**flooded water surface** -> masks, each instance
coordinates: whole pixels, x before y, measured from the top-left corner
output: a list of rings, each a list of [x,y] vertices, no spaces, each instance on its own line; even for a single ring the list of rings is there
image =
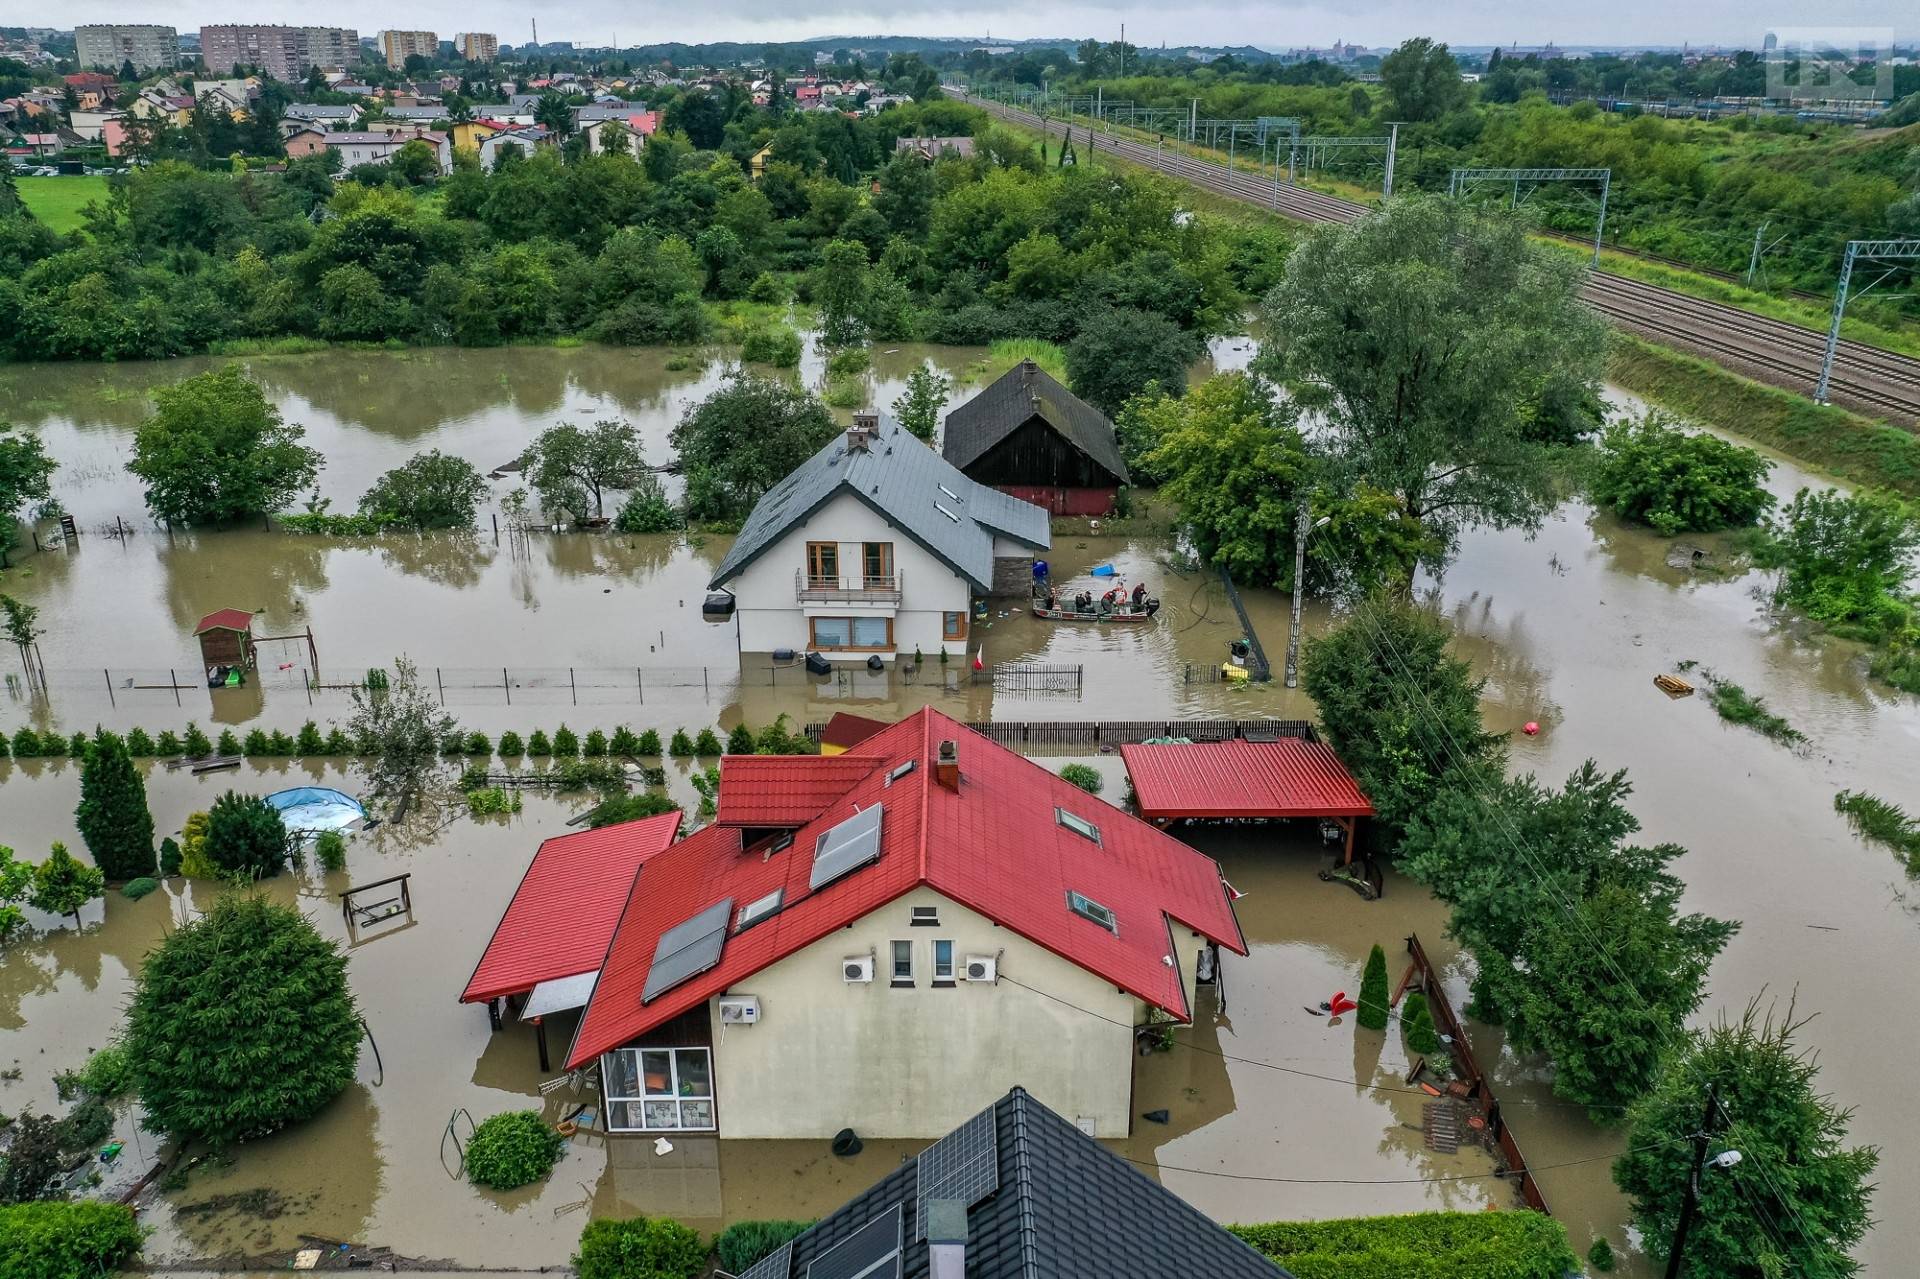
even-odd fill
[[[0,698],[0,727],[298,725],[346,718],[346,684],[406,653],[464,725],[484,732],[761,725],[784,713],[797,725],[846,709],[885,719],[931,703],[967,721],[1312,716],[1303,695],[1214,678],[1239,623],[1216,577],[1184,565],[1151,514],[1103,532],[1060,532],[1050,559],[1070,590],[1101,564],[1149,585],[1165,605],[1151,628],[1063,627],[997,608],[973,633],[985,672],[960,662],[826,677],[735,655],[731,630],[702,623],[698,603],[727,539],[550,534],[392,539],[364,542],[249,530],[169,537],[146,521],[123,461],[150,387],[199,365],[0,370],[0,417],[37,427],[62,463],[58,492],[84,531],[77,545],[21,557],[0,588],[40,607],[51,696]],[[1667,542],[1571,502],[1536,535],[1474,533],[1432,596],[1485,676],[1490,726],[1514,733],[1516,765],[1557,783],[1587,758],[1631,771],[1644,838],[1685,844],[1686,906],[1743,922],[1713,973],[1707,1017],[1755,998],[1796,999],[1828,1090],[1857,1109],[1856,1137],[1884,1144],[1868,1273],[1898,1275],[1920,1232],[1898,1208],[1920,1196],[1920,1147],[1890,1073],[1920,1051],[1903,979],[1920,961],[1920,904],[1891,856],[1854,838],[1831,804],[1842,787],[1919,802],[1920,710],[1868,681],[1857,649],[1783,625],[1766,611],[1757,575],[1668,568]],[[563,1261],[588,1214],[666,1213],[710,1231],[733,1219],[822,1214],[913,1153],[914,1143],[873,1142],[850,1162],[815,1144],[687,1139],[661,1157],[647,1141],[577,1137],[547,1183],[515,1194],[487,1195],[449,1174],[441,1147],[450,1115],[542,1106],[556,1120],[576,1103],[566,1091],[544,1098],[529,1030],[490,1031],[484,1013],[454,1000],[534,847],[582,805],[536,796],[514,819],[452,820],[435,834],[356,839],[346,873],[285,875],[267,886],[341,941],[380,1056],[364,1052],[359,1082],[313,1122],[200,1167],[148,1207],[153,1257],[275,1257],[311,1234],[470,1264],[536,1266]],[[1289,832],[1245,827],[1190,835],[1228,871],[1252,954],[1224,965],[1226,1007],[1136,1064],[1135,1109],[1169,1112],[1112,1147],[1219,1220],[1253,1220],[1512,1203],[1482,1151],[1429,1151],[1399,1038],[1357,1034],[1307,1011],[1336,989],[1352,989],[1373,943],[1401,966],[1404,936],[1417,931],[1459,997],[1468,973],[1443,936],[1445,910],[1397,876],[1377,903],[1316,878],[1326,855]],[[662,353],[584,349],[340,354],[252,361],[268,392],[329,456],[320,491],[343,509],[382,471],[429,447],[499,467],[555,421],[623,417],[638,426],[651,461],[667,461],[670,425],[723,374],[711,361],[671,371]],[[143,901],[94,903],[81,930],[44,918],[0,957],[0,1060],[21,1073],[0,1083],[0,1112],[54,1106],[52,1079],[111,1036],[143,952],[211,888],[178,881]],[[1502,1050],[1496,1030],[1474,1028],[1509,1121],[1579,1250],[1597,1233],[1623,1245],[1626,1207],[1607,1174],[1622,1137],[1553,1100],[1542,1063]],[[54,839],[73,843],[77,776],[71,763],[0,763],[0,840],[36,860]],[[162,833],[230,787],[262,792],[314,780],[354,788],[340,764],[302,760],[200,778],[153,768],[149,795]],[[1799,752],[1718,720],[1702,698],[1668,700],[1651,678],[1690,658],[1746,686],[1810,738]],[[224,606],[254,612],[256,634],[299,636],[265,645],[258,684],[212,693],[199,685],[193,623]],[[372,938],[349,935],[333,896],[343,884],[412,871],[414,920]],[[910,348],[876,356],[872,401],[885,406],[923,358],[963,374],[980,353]],[[1286,598],[1247,589],[1244,603],[1276,667],[1286,643]],[[1034,688],[994,674],[1031,663],[1079,670],[1073,681]],[[1116,799],[1125,779],[1111,754],[1089,757]],[[692,805],[686,766],[669,762],[669,790]],[[155,1141],[125,1123],[130,1152],[149,1161]],[[1783,465],[1772,482],[1785,493],[1809,478]],[[1330,620],[1309,607],[1309,634]]]

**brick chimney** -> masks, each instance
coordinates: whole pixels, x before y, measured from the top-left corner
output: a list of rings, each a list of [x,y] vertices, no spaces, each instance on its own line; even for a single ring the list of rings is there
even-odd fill
[[[861,412],[854,414],[852,422],[846,433],[847,451],[867,451],[879,435],[879,421],[878,414],[873,412]]]
[[[957,741],[952,739],[945,739],[939,744],[934,770],[936,783],[953,792],[958,793],[960,778]]]

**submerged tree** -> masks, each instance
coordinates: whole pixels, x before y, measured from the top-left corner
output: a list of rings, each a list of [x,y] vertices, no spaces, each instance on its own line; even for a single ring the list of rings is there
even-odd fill
[[[230,791],[217,798],[208,812],[202,847],[205,858],[223,878],[245,884],[279,874],[289,856],[289,837],[280,813],[259,796],[243,795]]]
[[[123,740],[112,732],[99,728],[88,744],[82,764],[80,801],[75,816],[77,826],[95,862],[108,879],[122,881],[155,874],[154,825],[147,801],[144,781]]]
[[[126,1046],[138,1095],[155,1125],[175,1137],[201,1140],[218,1149],[313,1116],[353,1081],[362,1031],[342,952],[297,911],[251,895],[217,899],[208,912],[168,935],[145,959],[129,1012]]]
[[[353,712],[346,729],[349,736],[361,745],[362,762],[372,799],[384,803],[394,820],[402,819],[412,804],[425,797],[445,768],[437,745],[457,728],[455,718],[438,706],[436,699],[421,686],[416,665],[403,656],[395,658],[393,675],[385,688],[373,690],[356,687],[352,692]]]
[[[1692,1139],[1706,1114],[1712,1152],[1738,1149],[1743,1157],[1737,1166],[1699,1178],[1699,1202],[1681,1273],[1689,1279],[1769,1279],[1773,1276],[1852,1276],[1861,1268],[1851,1253],[1870,1227],[1869,1208],[1877,1148],[1846,1145],[1852,1113],[1817,1091],[1817,1064],[1796,1042],[1805,1020],[1796,1021],[1791,1002],[1782,1016],[1749,1004],[1742,1014],[1690,1035],[1647,1094],[1631,1110],[1626,1153],[1613,1165],[1614,1180],[1631,1199],[1634,1224],[1657,1251],[1672,1239],[1692,1170]],[[1710,1115],[1705,1101],[1711,1087],[1715,1101]]]
[[[10,423],[0,422],[0,568],[6,564],[6,556],[16,541],[15,524],[30,502],[47,500],[51,495],[50,479],[58,464],[46,453],[41,441],[37,436],[23,432],[17,433]]]
[[[687,510],[690,518],[718,520],[743,518],[758,498],[832,440],[839,429],[824,403],[800,387],[738,371],[705,400],[689,408],[672,430],[671,440],[686,476]]]
[[[604,516],[605,490],[632,490],[647,472],[635,428],[621,420],[600,420],[587,430],[564,422],[540,434],[522,457],[522,466],[544,509],[550,514],[564,513],[575,520]]]
[[[1553,447],[1534,438],[1531,418],[1540,398],[1598,386],[1608,341],[1603,322],[1579,297],[1585,270],[1557,252],[1533,243],[1522,220],[1435,198],[1403,197],[1368,219],[1318,230],[1289,258],[1285,278],[1268,295],[1261,310],[1272,334],[1254,367],[1284,386],[1303,409],[1320,415],[1326,451],[1354,480],[1391,493],[1432,538],[1440,558],[1466,527],[1536,527],[1556,499]]]
[[[104,890],[105,878],[100,869],[85,864],[74,858],[63,843],[55,841],[48,860],[35,868],[31,902],[35,908],[51,914],[73,916],[76,926],[81,924],[80,910],[89,902],[101,896]]]
[[[894,415],[909,432],[922,441],[932,442],[939,424],[941,408],[945,405],[952,383],[944,374],[924,364],[909,372],[904,392],[891,404]]]
[[[433,450],[415,456],[408,462],[383,474],[359,501],[362,514],[390,519],[400,527],[418,530],[467,529],[473,526],[476,508],[487,492],[486,480],[468,461]]]
[[[155,413],[137,430],[130,470],[145,483],[147,504],[157,518],[194,523],[221,523],[282,509],[312,483],[323,462],[320,453],[302,444],[303,428],[283,422],[280,412],[236,364],[154,390]]]

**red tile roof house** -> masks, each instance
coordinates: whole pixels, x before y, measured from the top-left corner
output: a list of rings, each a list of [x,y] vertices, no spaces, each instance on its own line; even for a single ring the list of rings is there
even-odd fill
[[[1222,948],[1247,953],[1217,863],[933,710],[923,710],[835,756],[723,757],[717,821],[640,864],[564,1063],[573,1070],[599,1065],[607,1127],[614,1132],[706,1131],[739,1138],[819,1138],[849,1127],[873,1138],[928,1138],[945,1132],[1018,1084],[1096,1137],[1122,1137],[1130,1128],[1136,1029],[1154,1021],[1190,1021]]]

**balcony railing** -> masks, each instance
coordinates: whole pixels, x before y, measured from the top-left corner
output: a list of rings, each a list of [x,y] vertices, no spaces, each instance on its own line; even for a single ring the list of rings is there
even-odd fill
[[[821,576],[810,574],[803,568],[795,571],[796,600],[800,603],[861,603],[898,604],[902,597],[902,580],[900,574],[882,576],[861,574],[847,577]]]

